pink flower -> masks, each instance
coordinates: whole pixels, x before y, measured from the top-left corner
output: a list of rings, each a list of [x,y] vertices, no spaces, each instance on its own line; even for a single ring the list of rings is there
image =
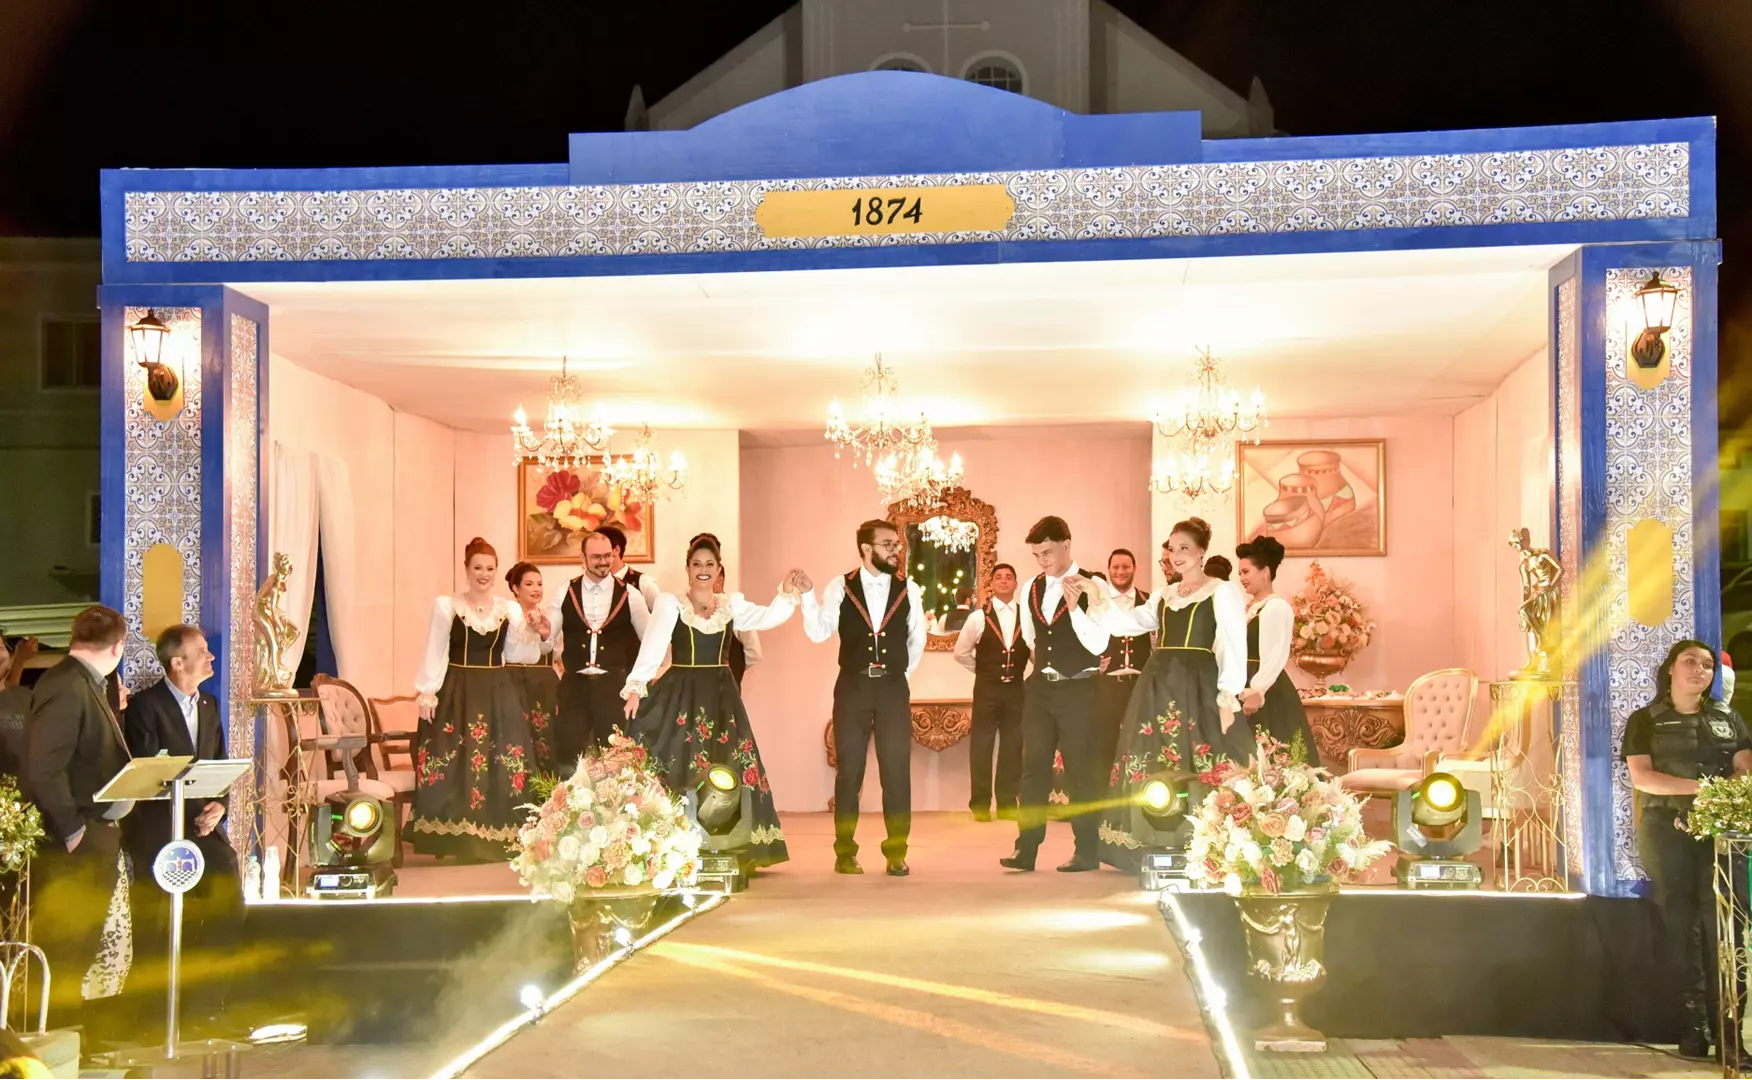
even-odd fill
[[[553,806],[557,809],[564,809],[568,806],[569,800],[569,789],[564,783],[556,786],[550,801]]]
[[[594,827],[598,822],[595,816],[592,812],[586,811],[579,815],[578,822],[580,827],[587,830]]]
[[[1281,880],[1277,872],[1268,867],[1261,870],[1260,877],[1260,887],[1269,894],[1278,894],[1281,889]]]
[[[630,847],[623,841],[616,840],[610,843],[602,854],[603,864],[611,871],[616,871],[624,869],[630,857]]]
[[[1232,820],[1237,824],[1244,824],[1252,817],[1253,811],[1251,806],[1244,802],[1238,802],[1229,812]]]
[[[601,865],[593,865],[586,871],[585,882],[590,888],[603,888],[607,882],[607,872]]]
[[[1258,822],[1258,828],[1266,837],[1279,838],[1284,836],[1287,826],[1287,820],[1279,813],[1269,813],[1261,816]]]
[[[1232,790],[1226,788],[1219,791],[1216,804],[1219,810],[1227,813],[1235,804],[1238,798]]]
[[[551,514],[559,502],[570,499],[580,491],[582,486],[580,478],[575,474],[566,470],[556,470],[550,473],[535,496],[535,502]]]
[[[1342,858],[1335,857],[1326,865],[1326,871],[1328,875],[1336,878],[1344,875],[1348,869]]]

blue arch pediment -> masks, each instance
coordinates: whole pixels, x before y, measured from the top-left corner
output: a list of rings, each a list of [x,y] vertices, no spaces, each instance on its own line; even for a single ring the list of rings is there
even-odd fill
[[[1196,162],[1201,159],[1201,116],[1196,112],[1084,116],[1024,96],[944,76],[911,72],[871,71],[819,80],[751,102],[684,131],[571,134],[569,179],[575,185],[992,171]]]

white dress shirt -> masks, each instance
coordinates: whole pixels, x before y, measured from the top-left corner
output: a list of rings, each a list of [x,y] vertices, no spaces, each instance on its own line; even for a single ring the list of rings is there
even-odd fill
[[[520,605],[505,598],[495,596],[490,610],[484,614],[476,613],[458,596],[445,595],[435,598],[429,629],[426,651],[414,680],[417,704],[421,707],[434,707],[437,702],[436,696],[448,673],[451,628],[454,619],[459,618],[478,635],[504,634],[507,645],[521,636],[534,636],[526,622]]]
[[[611,613],[614,587],[619,579],[611,575],[595,581],[587,573],[575,579],[578,587],[580,609],[586,623],[592,630],[600,631]],[[641,589],[627,588],[626,593],[627,610],[636,636],[643,642],[650,617],[650,609],[643,593],[643,587],[649,579],[647,575],[641,579]],[[570,583],[550,606],[550,621],[553,632],[551,648],[556,657],[563,651],[563,613],[572,587]],[[592,639],[590,655],[586,657],[587,667],[594,666],[597,641]]]
[[[980,607],[971,613],[959,632],[954,651],[955,659],[970,671],[976,670],[976,650],[987,622],[985,607]],[[1006,602],[993,597],[989,604],[997,615],[1000,640],[1008,646],[1013,646],[1016,640],[1018,619],[1021,602],[1019,597]]]
[[[654,611],[659,595],[659,589],[654,575],[649,572],[641,572],[638,587],[638,591],[645,603],[647,612]],[[616,579],[624,582],[630,567],[624,564],[613,575]]]
[[[1057,577],[1038,575],[1026,584],[1022,593],[1022,633],[1031,650],[1035,651],[1037,631],[1034,614],[1028,599],[1033,596],[1034,581],[1043,577],[1045,582],[1040,604],[1041,611],[1049,618],[1063,597],[1063,576],[1081,575],[1080,569],[1074,561],[1063,574]],[[1075,636],[1084,649],[1098,657],[1108,646],[1110,631],[1078,606],[1072,605],[1068,613]],[[1095,585],[1090,591],[1091,609],[1101,600],[1104,591],[1101,585]],[[1054,671],[1049,665],[1035,668],[1040,671]],[[1068,677],[1079,672],[1054,672]]]
[[[199,721],[198,708],[199,690],[193,696],[186,696],[167,676],[165,683],[180,709],[189,732],[191,747],[198,753],[198,741]]]
[[[736,627],[755,631],[774,628],[785,623],[796,609],[798,601],[795,595],[781,591],[768,606],[751,604],[741,592],[722,594],[712,615],[703,618],[695,614],[691,604],[672,594],[660,594],[651,617],[650,632],[643,638],[637,659],[623,687],[622,696],[648,696],[649,683],[657,676],[670,649],[674,628],[679,620],[704,635],[720,633],[733,620]]]
[[[1093,615],[1113,634],[1126,636],[1160,630],[1160,612],[1164,605],[1176,611],[1209,597],[1216,619],[1216,634],[1213,649],[1218,666],[1219,704],[1233,709],[1237,703],[1235,697],[1246,685],[1246,612],[1242,592],[1236,584],[1213,578],[1189,595],[1181,595],[1176,586],[1168,586],[1150,603],[1129,609],[1107,602],[1105,595],[1099,605],[1092,605]]]
[[[1257,619],[1259,626],[1259,668],[1247,686],[1263,693],[1273,685],[1288,663],[1294,628],[1294,610],[1290,602],[1275,594],[1269,594],[1266,598],[1249,606],[1249,619]]]
[[[540,665],[545,655],[551,653],[558,638],[561,621],[549,608],[550,635],[546,640],[542,638],[529,623],[526,617],[509,627],[502,655],[506,664]]]
[[[837,575],[823,586],[821,601],[817,602],[812,589],[802,595],[802,617],[806,635],[812,642],[821,643],[838,632],[840,615],[845,593],[845,578]],[[922,594],[916,582],[905,580],[908,597],[907,675],[911,674],[921,659],[926,641],[927,623],[922,604]],[[889,607],[888,576],[873,573],[865,567],[858,570],[866,608],[878,626]]]

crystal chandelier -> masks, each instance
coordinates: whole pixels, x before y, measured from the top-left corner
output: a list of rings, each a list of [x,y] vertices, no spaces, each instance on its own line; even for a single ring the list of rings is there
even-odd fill
[[[949,491],[960,484],[966,472],[959,454],[953,454],[947,465],[937,457],[935,439],[928,445],[909,453],[887,455],[876,465],[875,472],[878,489],[885,501],[899,503],[909,508],[924,511],[932,510],[942,505]]]
[[[866,369],[861,388],[866,423],[855,428],[847,422],[837,398],[831,403],[825,437],[834,444],[836,458],[847,448],[852,452],[855,467],[860,456],[866,468],[891,455],[902,455],[936,447],[928,420],[921,411],[915,421],[902,421],[898,394],[898,382],[892,369],[886,368],[878,352],[871,368]]]
[[[654,446],[650,427],[644,426],[634,449],[620,458],[610,457],[602,470],[605,482],[613,489],[623,492],[624,501],[650,505],[669,492],[682,490],[686,482],[686,463],[680,451],[673,453],[668,469],[662,468],[660,455]]]
[[[543,429],[539,435],[528,426],[525,412],[521,405],[516,410],[512,427],[516,463],[536,463],[546,470],[575,468],[586,463],[591,454],[604,451],[615,432],[599,419],[584,422],[581,401],[581,391],[578,380],[567,373],[567,359],[562,357],[562,373],[552,378],[548,394],[546,418]]]
[[[1151,490],[1159,494],[1176,494],[1189,500],[1196,500],[1203,497],[1227,494],[1234,487],[1236,468],[1232,455],[1223,455],[1219,464],[1208,451],[1200,448],[1193,451],[1170,456],[1155,462],[1150,481]]]
[[[943,551],[956,552],[972,550],[979,536],[978,525],[974,522],[937,515],[926,520],[920,525],[921,537]]]
[[[1243,436],[1256,445],[1259,441],[1259,431],[1267,425],[1263,395],[1256,387],[1249,404],[1244,407],[1240,395],[1231,389],[1222,374],[1220,364],[1208,349],[1202,349],[1189,387],[1182,391],[1176,407],[1157,411],[1152,419],[1163,438],[1186,437],[1189,452],[1196,453],[1226,437]]]

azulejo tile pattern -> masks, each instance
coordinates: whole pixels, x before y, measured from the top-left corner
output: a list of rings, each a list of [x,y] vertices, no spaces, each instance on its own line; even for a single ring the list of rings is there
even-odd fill
[[[1652,390],[1644,390],[1627,379],[1624,372],[1628,335],[1624,313],[1633,306],[1632,295],[1649,278],[1649,268],[1608,268],[1606,272],[1606,421],[1605,534],[1607,614],[1610,636],[1606,639],[1612,747],[1618,747],[1628,715],[1654,698],[1654,668],[1675,641],[1694,635],[1695,606],[1692,558],[1691,325],[1693,275],[1689,267],[1663,267],[1659,274],[1682,289],[1669,338],[1670,375]],[[1646,626],[1629,618],[1627,531],[1645,517],[1659,520],[1673,530],[1674,594],[1672,615],[1659,626]],[[1613,797],[1614,849],[1618,877],[1629,881],[1642,876],[1633,827],[1632,791],[1624,764],[1615,757]]]
[[[160,421],[145,411],[146,376],[124,334],[124,587],[123,612],[130,630],[124,658],[124,679],[132,692],[145,688],[163,675],[152,645],[142,630],[143,556],[156,543],[170,543],[182,554],[184,566],[183,621],[199,624],[202,571],[201,557],[202,523],[200,436],[203,395],[200,358],[201,312],[197,307],[153,309],[172,331],[164,347],[180,371],[184,397],[183,409],[169,421]],[[123,325],[131,325],[148,313],[145,307],[127,307]]]
[[[548,187],[421,188],[311,191],[131,192],[125,195],[126,260],[130,262],[229,262],[543,258],[785,250],[837,247],[1207,236],[1688,217],[1690,210],[1689,146],[1683,142],[1551,150],[974,173]],[[755,222],[755,211],[769,191],[1003,184],[1016,202],[1016,213],[1000,231],[766,239]]]
[[[233,313],[229,328],[229,391],[225,432],[229,530],[228,588],[231,627],[227,662],[228,708],[228,748],[233,758],[254,758],[254,712],[248,705],[253,677],[254,645],[253,603],[257,584],[258,462],[259,409],[257,376],[259,327],[255,321]],[[247,775],[233,787],[228,823],[234,846],[247,845],[253,817],[247,809],[254,805],[254,778]]]
[[[1557,472],[1559,559],[1563,573],[1561,625],[1571,629],[1569,640],[1598,640],[1597,636],[1577,632],[1579,567],[1581,556],[1581,502],[1582,496],[1580,386],[1579,289],[1576,277],[1560,282],[1556,294]],[[1583,875],[1583,824],[1585,808],[1580,795],[1584,765],[1582,720],[1579,691],[1580,663],[1574,649],[1565,649],[1565,688],[1561,702],[1560,729],[1566,862],[1573,881]]]

